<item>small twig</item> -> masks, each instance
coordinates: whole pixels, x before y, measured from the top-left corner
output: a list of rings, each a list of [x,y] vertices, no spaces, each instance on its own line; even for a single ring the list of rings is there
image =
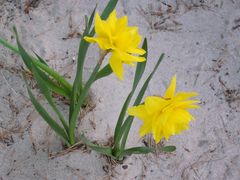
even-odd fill
[[[74,145],[64,150],[59,152],[55,152],[49,153],[49,159],[53,159],[53,158],[61,156],[66,154],[70,152],[74,152],[72,151],[82,148],[80,147],[85,147],[85,145],[81,142],[79,142]]]
[[[240,28],[240,25],[237,25],[233,27],[232,28],[233,31],[239,28]]]
[[[39,6],[40,0],[28,0],[25,5],[24,12],[25,14],[29,14],[30,10],[33,8],[37,8],[38,4]]]

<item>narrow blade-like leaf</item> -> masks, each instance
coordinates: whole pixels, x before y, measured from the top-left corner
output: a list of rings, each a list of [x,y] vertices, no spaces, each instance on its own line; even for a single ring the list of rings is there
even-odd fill
[[[36,66],[37,67],[44,71],[45,72],[55,80],[58,82],[59,82],[60,85],[64,87],[65,91],[66,89],[68,93],[70,93],[72,89],[72,87],[66,79],[58,73],[48,66],[39,61],[33,61],[33,62]]]
[[[52,90],[54,92],[60,95],[70,99],[70,93],[68,89],[63,86],[61,86],[63,85],[54,79],[50,79],[49,77],[49,74],[45,74],[45,71],[39,70],[39,74],[46,84],[48,88]],[[35,53],[35,54],[39,60],[40,61],[44,64],[46,64],[43,62],[45,62],[42,58]],[[34,66],[38,69],[36,65]],[[46,65],[48,66],[47,63]]]
[[[45,97],[49,104],[55,112],[59,118],[62,124],[66,131],[67,134],[68,132],[68,125],[67,125],[63,116],[60,111],[59,111],[52,98],[52,96],[50,92],[48,87],[44,81],[41,77],[39,71],[35,66],[33,63],[32,68],[32,70],[35,78],[37,82],[39,88],[41,92]]]
[[[72,92],[71,91],[70,108],[69,119],[71,119],[72,114],[74,110],[75,106],[77,102],[76,101],[77,98],[80,94],[83,87],[83,80],[82,82],[83,76],[83,70],[84,62],[89,45],[89,43],[84,40],[83,37],[89,34],[89,30],[87,27],[84,31],[82,38],[80,42],[78,54],[77,69],[76,75],[74,80]]]
[[[150,153],[155,151],[154,150],[153,148],[145,147],[132,147],[134,148],[130,148],[122,151],[117,154],[117,157],[121,159],[122,157],[129,156],[133,154],[146,154]]]
[[[113,157],[112,154],[112,149],[109,147],[102,147],[97,145],[93,143],[89,140],[82,134],[80,137],[80,138],[84,143],[85,144],[90,148],[97,152],[108,156]]]
[[[140,80],[145,69],[146,64],[147,60],[148,49],[147,46],[147,40],[145,37],[142,47],[146,52],[142,57],[145,57],[146,61],[144,62],[139,62],[137,63],[137,67],[135,73],[134,81],[133,84],[132,89],[124,103],[124,104],[119,115],[115,129],[114,135],[115,143],[119,144],[118,143],[118,141],[120,137],[117,138],[118,135],[124,119],[126,112],[126,111],[128,107],[132,97]]]
[[[141,89],[138,95],[135,100],[134,105],[135,106],[139,105],[141,102],[147,88],[149,83],[159,66],[161,62],[164,57],[164,53],[163,55],[162,53],[158,61],[153,70],[146,80]],[[121,128],[121,133],[118,134],[120,134],[122,138],[121,139],[121,144],[120,148],[123,149],[124,149],[129,132],[134,118],[133,116],[128,116]]]
[[[84,102],[88,94],[90,87],[94,81],[94,80],[96,77],[98,71],[101,65],[102,64],[97,63],[97,64],[94,69],[90,77],[84,87],[81,93],[81,94],[77,100],[77,103],[73,110],[72,115],[70,118],[69,125],[69,134],[71,143],[74,143],[75,141],[75,137],[74,132],[76,124],[76,122],[78,115],[80,111],[80,108]]]
[[[47,66],[48,66],[48,65],[44,59],[40,57],[37,53],[34,52],[35,55],[37,56],[38,60]]]
[[[107,76],[111,74],[112,72],[112,70],[109,64],[108,64],[100,70],[97,75],[95,80],[93,81],[95,81],[102,78]]]
[[[11,44],[5,40],[1,38],[0,39],[0,44],[1,44],[5,47],[20,55],[20,53],[17,47]]]
[[[146,61],[137,63],[137,66],[134,79],[133,85],[132,89],[136,89],[137,86],[144,72],[146,66],[148,53],[148,49],[147,40],[145,37],[142,47],[142,49],[143,49],[147,52],[142,56],[140,57],[144,57],[146,60]]]
[[[161,62],[164,57],[164,54],[161,54],[161,55],[151,74],[149,76],[142,87],[134,103],[134,106],[139,105],[141,102],[147,88],[150,81],[158,68]]]
[[[67,89],[69,94],[70,94],[69,91],[71,91],[71,85],[60,75],[52,69],[47,65],[46,65],[39,60],[39,61],[35,59],[25,51],[25,50],[21,44],[19,40],[18,34],[16,28],[14,27],[13,29],[15,33],[18,46],[19,51],[22,58],[25,64],[30,71],[32,71],[32,63],[33,63],[37,66],[35,67],[40,67],[41,69],[47,73],[62,85]]]
[[[88,27],[89,31],[92,25],[95,14],[95,12],[97,7],[97,3],[93,11],[92,12],[87,25],[87,29]]]
[[[16,36],[17,43],[19,52],[24,62],[24,63],[29,70],[31,71],[32,69],[31,65],[32,63],[32,59],[30,55],[28,55],[28,54],[24,49],[21,44],[19,40],[18,34],[16,28],[17,27],[13,27],[14,32]]]
[[[175,146],[163,146],[165,147],[161,147],[159,150],[162,152],[167,152],[168,153],[173,152],[177,149],[176,148]]]
[[[114,134],[114,142],[116,146],[120,146],[120,141],[122,137],[122,134],[123,130],[122,125],[126,112],[128,106],[132,97],[133,93],[131,92],[128,96],[126,100],[125,101],[119,116],[115,129]]]
[[[84,16],[85,20],[85,29],[88,29],[88,16],[86,15]]]
[[[118,2],[118,0],[110,0],[102,13],[101,18],[105,20],[106,19],[108,18],[109,14],[113,11],[116,6]]]
[[[30,97],[30,99],[35,108],[41,116],[55,132],[67,142],[68,142],[68,137],[63,128],[56,123],[53,119],[47,112],[40,104],[37,99],[36,99],[31,91],[29,86],[28,85],[26,81],[26,78],[25,80],[27,87],[28,93]]]

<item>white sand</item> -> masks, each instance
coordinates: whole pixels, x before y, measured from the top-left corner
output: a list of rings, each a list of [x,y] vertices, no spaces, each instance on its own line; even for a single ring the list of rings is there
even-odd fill
[[[55,179],[59,180],[92,179],[147,179],[151,180],[156,179],[199,179],[203,180],[210,179],[227,179],[236,180],[240,178],[240,50],[240,0],[213,0],[201,3],[195,0],[171,0],[120,0],[117,9],[119,15],[128,15],[130,24],[139,26],[141,34],[148,37],[149,43],[149,57],[145,77],[149,74],[160,54],[164,52],[166,56],[150,85],[145,95],[163,94],[173,74],[177,74],[179,91],[198,91],[202,102],[201,109],[192,111],[197,120],[192,122],[190,129],[182,134],[171,138],[166,144],[172,144],[177,146],[177,151],[172,154],[165,154],[135,155],[126,159],[122,165],[111,167],[105,158],[94,152],[81,149],[48,160],[49,152],[58,152],[62,150],[61,142],[36,112],[30,102],[19,69],[22,62],[18,56],[12,54],[4,48],[0,47],[0,180]],[[97,0],[57,0],[41,0],[37,7],[30,9],[29,15],[23,12],[25,1],[10,1],[0,0],[0,36],[6,38],[13,43],[10,32],[12,25],[16,25],[23,43],[27,49],[36,51],[43,57],[57,70],[70,76],[74,75],[75,62],[79,39],[77,34],[82,32],[84,25],[84,14],[89,15]],[[83,118],[78,128],[79,132],[84,131],[89,138],[104,144],[112,135],[119,111],[131,87],[134,69],[126,66],[125,73],[125,79],[122,83],[113,75],[97,82],[92,86],[93,103],[97,106]],[[141,121],[135,119],[128,141],[128,147],[143,144],[137,133]],[[86,80],[98,56],[97,46],[92,46],[85,65],[85,78]],[[108,1],[99,2],[98,10],[100,11]],[[172,6],[171,10],[161,2],[165,2]],[[63,39],[74,33],[73,38]],[[66,106],[61,105],[62,109],[67,112]]]

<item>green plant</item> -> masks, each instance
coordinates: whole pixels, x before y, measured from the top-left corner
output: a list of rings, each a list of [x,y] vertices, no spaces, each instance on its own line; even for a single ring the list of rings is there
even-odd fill
[[[72,85],[61,75],[53,69],[47,65],[46,61],[34,52],[35,56],[30,55],[23,47],[19,39],[19,36],[16,28],[14,26],[13,30],[16,36],[17,46],[12,45],[2,38],[0,38],[0,44],[7,48],[11,50],[15,53],[20,55],[27,69],[33,76],[36,81],[41,93],[43,94],[48,103],[56,114],[61,123],[60,125],[55,119],[54,120],[51,116],[47,111],[37,100],[31,90],[27,82],[27,79],[24,74],[25,81],[27,85],[27,89],[31,100],[35,108],[39,113],[42,117],[49,125],[64,141],[68,146],[73,146],[76,142],[76,135],[75,133],[76,123],[81,107],[84,103],[89,92],[91,85],[97,80],[106,76],[110,75],[112,71],[109,65],[107,65],[100,69],[103,60],[106,54],[103,54],[97,62],[95,67],[90,77],[84,85],[83,80],[83,68],[86,55],[89,45],[89,43],[82,38],[80,40],[77,63],[77,70],[75,78],[73,85]],[[70,104],[68,122],[58,108],[52,95],[53,92],[69,100]],[[85,29],[82,36],[93,36],[95,33],[94,27],[92,27],[92,23],[94,18],[96,7],[92,13],[90,17],[85,16]],[[110,0],[106,7],[102,13],[101,18],[106,19],[109,15],[114,9],[118,1],[119,0]]]
[[[142,146],[138,147],[126,148],[126,144],[131,126],[135,116],[142,120],[143,124],[140,130],[140,136],[143,136],[151,132],[157,144],[164,136],[167,141],[169,136],[177,134],[184,130],[188,129],[188,124],[194,118],[187,110],[190,108],[198,108],[198,100],[189,100],[198,94],[194,92],[182,92],[175,94],[176,84],[176,75],[173,79],[164,96],[160,97],[154,96],[148,97],[142,102],[146,89],[164,57],[164,54],[161,54],[154,68],[145,81],[137,94],[136,90],[145,70],[148,53],[148,48],[147,39],[145,38],[141,49],[138,47],[141,42],[141,37],[138,32],[138,28],[129,26],[127,16],[124,16],[118,19],[115,8],[118,0],[110,0],[100,17],[95,7],[90,17],[85,16],[85,29],[81,38],[78,53],[76,76],[72,85],[62,76],[47,65],[46,61],[35,53],[35,56],[28,54],[21,44],[15,26],[13,29],[16,36],[17,44],[17,48],[0,37],[0,43],[9,49],[21,56],[26,67],[32,74],[37,83],[39,89],[58,118],[61,124],[56,121],[38,101],[33,94],[27,82],[27,78],[24,76],[31,102],[42,117],[49,125],[64,141],[69,146],[75,145],[77,141],[75,131],[77,119],[91,87],[94,82],[113,73],[122,81],[124,74],[123,64],[133,65],[137,62],[132,88],[127,97],[123,105],[117,121],[114,133],[113,143],[111,146],[103,147],[93,143],[85,137],[82,132],[80,138],[87,146],[96,151],[117,160],[121,160],[126,156],[133,154],[147,154],[155,151],[155,148]],[[83,84],[83,68],[89,45],[89,43],[97,43],[102,51],[101,55],[94,68],[88,80]],[[68,99],[70,103],[69,107],[68,122],[58,108],[52,95],[53,92]],[[174,146],[164,146],[158,150],[165,152],[173,152],[177,148]],[[109,62],[105,67],[101,68],[102,63],[105,57],[109,53],[111,54]],[[129,109],[129,105],[136,93],[136,98],[133,102],[133,107]],[[95,15],[95,27],[91,26]]]

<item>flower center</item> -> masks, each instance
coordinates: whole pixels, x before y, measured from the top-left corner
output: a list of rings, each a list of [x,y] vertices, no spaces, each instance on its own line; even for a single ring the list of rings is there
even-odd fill
[[[173,108],[174,104],[174,101],[173,103],[172,98],[171,100],[170,98],[165,100],[169,101],[166,106],[163,107],[161,111],[163,113],[167,111],[168,111]]]

